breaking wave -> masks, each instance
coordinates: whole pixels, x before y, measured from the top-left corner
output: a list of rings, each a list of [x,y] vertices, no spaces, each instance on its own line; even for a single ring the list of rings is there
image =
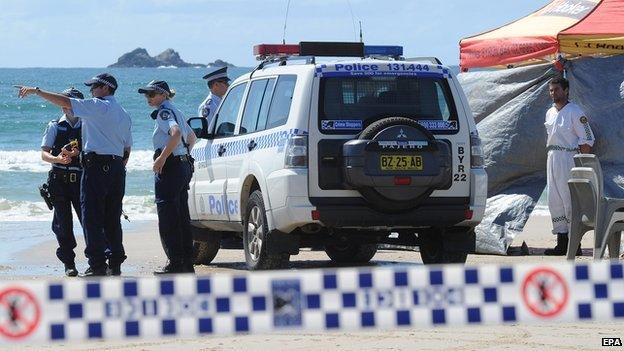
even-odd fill
[[[18,201],[8,200],[4,198],[0,198],[0,222],[5,221],[52,221],[52,211],[49,210],[43,201],[38,202],[28,201]],[[124,196],[123,205],[124,212],[128,215],[130,220],[153,220],[157,218],[156,209],[153,196]]]
[[[4,151],[0,150],[0,171],[15,172],[28,172],[43,173],[49,171],[51,165],[41,160],[41,151],[37,150],[13,151]],[[137,171],[152,170],[152,159],[153,151],[149,150],[137,150],[131,152],[130,158],[127,167],[128,172]]]

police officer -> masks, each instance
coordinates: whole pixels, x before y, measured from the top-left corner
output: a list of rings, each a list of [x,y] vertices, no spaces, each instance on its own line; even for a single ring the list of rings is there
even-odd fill
[[[152,138],[155,151],[154,156],[153,170],[155,175],[155,199],[158,214],[160,239],[165,253],[169,262],[161,269],[154,272],[156,274],[179,273],[194,273],[192,258],[193,242],[190,226],[190,217],[188,205],[188,188],[192,173],[192,161],[190,157],[190,152],[196,141],[196,137],[180,110],[175,107],[171,100],[175,94],[165,81],[152,81],[144,87],[140,88],[138,92],[145,95],[148,105],[158,109],[151,113],[151,118],[155,120],[155,126]]]
[[[207,119],[207,122],[210,123],[221,101],[229,86],[229,82],[230,80],[227,75],[227,67],[223,67],[208,74],[203,77],[207,82],[210,93],[204,101],[200,105],[198,109],[198,115]]]
[[[126,258],[122,240],[122,230],[120,220],[122,209],[122,201],[125,190],[125,165],[129,157],[132,142],[130,117],[115,99],[114,94],[118,86],[116,79],[110,74],[102,73],[85,82],[94,98],[81,100],[42,90],[37,87],[20,87],[19,98],[34,94],[58,106],[71,109],[75,115],[82,120],[83,149],[82,156],[83,174],[81,180],[81,205],[82,221],[86,242],[85,253],[88,259],[89,266],[84,276],[106,276],[108,265],[113,275],[121,275],[121,264]],[[107,243],[109,251],[107,256]]]
[[[80,222],[81,219],[80,200],[80,180],[83,172],[78,157],[79,147],[81,143],[81,120],[74,116],[71,109],[62,108],[63,114],[58,120],[54,120],[49,123],[44,133],[41,146],[42,152],[42,160],[52,164],[52,168],[49,173],[48,184],[53,200],[53,213],[52,230],[56,236],[59,247],[55,250],[57,256],[64,266],[66,276],[73,277],[78,275],[75,265],[75,254],[73,250],[77,246],[73,231],[72,205]],[[84,96],[78,89],[70,88],[62,92],[64,96],[83,100]]]
[[[565,255],[567,251],[569,230],[571,214],[571,202],[570,193],[567,182],[570,175],[570,170],[575,166],[573,157],[577,152],[590,153],[595,140],[594,135],[589,125],[589,121],[586,115],[579,106],[569,100],[569,81],[563,77],[555,77],[549,83],[549,93],[554,105],[546,112],[545,123],[547,134],[547,169],[548,205],[553,225],[552,233],[557,235],[557,243],[555,247],[545,251],[545,255]],[[576,254],[581,255],[580,245]]]

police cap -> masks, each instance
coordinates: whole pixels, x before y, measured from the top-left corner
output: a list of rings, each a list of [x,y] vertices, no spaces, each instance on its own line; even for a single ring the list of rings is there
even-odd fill
[[[159,81],[153,80],[150,82],[145,86],[138,89],[138,93],[145,94],[150,92],[154,92],[163,93],[172,96],[173,94],[171,90],[168,85],[168,83],[164,81]]]
[[[94,84],[101,84],[105,85],[114,90],[117,89],[118,85],[116,79],[111,75],[107,73],[102,73],[88,80],[84,83],[85,85],[90,86]]]
[[[84,97],[83,93],[73,87],[71,87],[69,88],[64,90],[61,94],[67,97],[79,99],[84,99]]]
[[[215,80],[221,79],[229,81],[230,80],[227,75],[227,67],[222,67],[210,73],[207,74],[202,78],[207,80],[207,84]]]

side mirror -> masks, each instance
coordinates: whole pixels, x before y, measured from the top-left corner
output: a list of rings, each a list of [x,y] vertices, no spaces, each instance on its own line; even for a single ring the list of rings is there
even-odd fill
[[[195,134],[198,138],[209,139],[213,136],[208,132],[208,123],[206,118],[200,117],[194,117],[187,120],[188,125],[192,128]]]

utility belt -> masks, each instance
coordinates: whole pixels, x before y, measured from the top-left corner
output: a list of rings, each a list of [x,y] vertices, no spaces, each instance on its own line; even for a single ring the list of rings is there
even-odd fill
[[[169,164],[187,162],[191,164],[191,169],[193,173],[194,170],[194,160],[191,156],[187,154],[183,155],[176,155],[170,154],[166,161],[165,160],[165,165]],[[162,152],[162,149],[156,149],[153,156],[153,160],[157,160],[155,159],[160,156]]]
[[[546,148],[547,151],[560,151],[573,152],[577,152],[580,150],[577,148],[567,148],[562,146],[556,145],[548,145]]]
[[[95,165],[106,166],[115,163],[122,163],[122,157],[115,155],[100,155],[93,152],[86,153],[80,153],[80,160],[81,166],[85,169]]]
[[[50,180],[59,180],[65,183],[76,183],[80,182],[80,179],[82,174],[82,170],[65,170],[57,167],[53,167],[51,171],[49,172],[49,176]]]

